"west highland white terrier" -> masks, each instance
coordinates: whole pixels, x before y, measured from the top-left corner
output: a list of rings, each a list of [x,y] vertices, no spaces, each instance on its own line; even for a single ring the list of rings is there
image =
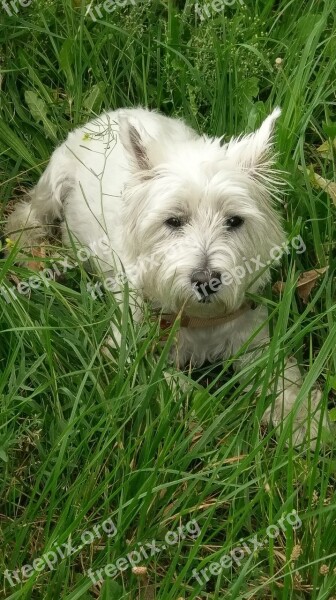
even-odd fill
[[[266,310],[260,306],[256,308],[247,302],[246,292],[258,293],[270,279],[269,267],[275,248],[283,247],[285,238],[280,219],[274,207],[274,198],[279,188],[279,176],[273,168],[272,130],[280,111],[277,107],[256,132],[224,143],[222,139],[199,135],[182,121],[140,108],[105,113],[69,134],[67,140],[55,150],[44,173],[26,201],[18,204],[8,220],[6,233],[24,250],[40,245],[48,236],[55,223],[59,223],[64,244],[69,245],[71,237],[81,248],[88,249],[97,271],[101,272],[105,287],[122,297],[124,275],[133,291],[131,306],[135,322],[141,320],[143,303],[148,303],[154,311],[160,311],[169,324],[180,314],[181,324],[174,351],[174,360],[181,367],[190,362],[195,365],[230,357],[240,349],[267,318]],[[302,383],[300,372],[295,359],[288,359],[283,376],[279,378],[276,402],[266,412],[264,418],[277,426],[293,412],[293,442],[300,445],[308,435],[311,441],[316,437],[320,421],[326,427],[327,421],[320,408],[321,393],[316,388],[298,407],[294,405]],[[237,362],[237,369],[250,361],[269,336],[266,326],[253,339],[249,349]]]

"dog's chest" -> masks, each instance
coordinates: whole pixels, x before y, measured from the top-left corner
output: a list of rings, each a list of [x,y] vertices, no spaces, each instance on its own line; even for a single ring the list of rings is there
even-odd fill
[[[191,360],[194,365],[201,365],[206,361],[212,362],[219,358],[228,358],[233,352],[232,336],[230,334],[232,328],[225,325],[212,328],[200,329],[194,329],[182,328],[178,334],[177,343],[177,357],[178,361],[181,365]]]
[[[214,362],[219,359],[227,359],[237,352],[250,337],[253,330],[255,330],[258,324],[263,321],[266,315],[262,306],[255,310],[250,310],[236,319],[225,324],[212,327],[194,329],[188,328],[181,328],[178,334],[176,346],[176,359],[179,365],[182,366],[191,361],[193,365],[198,366],[202,365],[206,361]],[[251,344],[251,348],[258,345],[268,337],[267,327],[264,327],[256,336]]]

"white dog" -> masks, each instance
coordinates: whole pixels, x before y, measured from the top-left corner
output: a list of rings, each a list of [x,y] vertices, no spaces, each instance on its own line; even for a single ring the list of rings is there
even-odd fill
[[[63,242],[69,245],[69,234],[83,248],[94,250],[96,270],[102,272],[107,288],[122,294],[123,284],[115,274],[125,273],[134,292],[132,307],[134,320],[141,319],[141,307],[145,301],[165,315],[171,323],[180,313],[181,325],[175,349],[175,360],[181,367],[189,361],[196,365],[234,355],[266,318],[263,307],[253,308],[246,301],[246,290],[256,294],[269,280],[269,267],[273,247],[280,247],[286,239],[272,201],[280,180],[272,166],[272,128],[281,111],[276,108],[255,133],[223,144],[221,139],[200,136],[181,121],[139,108],[106,113],[71,133],[66,141],[54,151],[49,164],[27,201],[18,205],[7,221],[7,235],[18,240],[20,246],[28,249],[44,240],[55,222],[61,223]],[[302,382],[296,361],[289,359],[278,385],[278,395],[274,406],[267,411],[265,419],[272,418],[275,427],[291,412]],[[318,407],[321,395],[317,389],[295,409],[293,440],[299,445],[309,433],[310,440],[316,437],[320,419],[327,423]],[[268,334],[265,328],[253,339],[252,348],[264,343]],[[238,367],[254,355],[249,351],[239,362]],[[251,264],[266,265],[257,275]]]

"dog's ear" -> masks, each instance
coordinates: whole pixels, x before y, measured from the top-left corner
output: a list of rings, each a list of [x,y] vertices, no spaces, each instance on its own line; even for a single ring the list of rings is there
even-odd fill
[[[119,132],[120,140],[126,150],[132,159],[137,169],[144,171],[149,170],[151,167],[148,152],[150,144],[154,141],[137,119],[133,117],[129,117],[125,114],[121,113],[119,117]]]
[[[242,137],[231,140],[226,147],[226,157],[236,162],[244,168],[253,172],[257,172],[269,167],[272,162],[272,136],[275,122],[282,112],[278,106],[263,122],[260,128],[254,133]]]

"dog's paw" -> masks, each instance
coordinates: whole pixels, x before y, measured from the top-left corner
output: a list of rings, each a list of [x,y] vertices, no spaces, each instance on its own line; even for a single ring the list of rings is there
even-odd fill
[[[187,393],[193,391],[194,387],[191,380],[181,371],[177,369],[172,369],[164,371],[164,377],[168,385],[173,393],[176,394],[180,392],[183,393]]]
[[[113,351],[119,349],[121,344],[121,333],[119,328],[115,324],[111,322],[111,334],[106,339],[101,349],[101,353],[102,353],[104,357],[111,361],[116,362],[116,358],[113,355]]]
[[[115,350],[117,347],[114,340],[112,336],[108,336],[108,337],[101,348],[101,354],[106,358],[111,361],[115,361],[115,358],[112,353],[111,350]]]
[[[322,411],[321,404],[322,394],[320,390],[314,389],[311,393],[309,398],[304,399],[293,418],[292,439],[292,443],[296,448],[308,442],[311,450],[315,449],[320,426],[324,434],[330,434],[331,430],[326,410]],[[286,422],[290,417],[299,389],[292,388],[284,391],[282,401],[277,400],[273,408],[271,405],[265,412],[262,421],[264,424],[272,421],[274,427],[281,429],[281,424]]]

